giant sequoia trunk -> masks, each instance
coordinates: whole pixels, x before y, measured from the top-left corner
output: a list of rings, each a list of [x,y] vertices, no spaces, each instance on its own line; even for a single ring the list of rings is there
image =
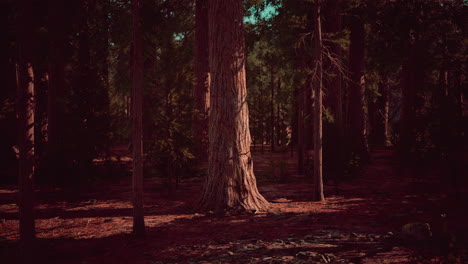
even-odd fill
[[[138,236],[144,235],[145,228],[144,225],[143,198],[143,116],[142,112],[143,96],[143,56],[142,39],[140,19],[140,0],[133,0],[133,7],[132,9],[133,21],[133,85],[132,95],[133,101],[132,108],[132,135],[133,157],[133,173],[132,177],[133,193],[133,232]]]
[[[208,24],[208,0],[196,0],[196,15],[195,38],[195,49],[194,68],[196,81],[193,90],[193,95],[196,111],[193,118],[193,132],[195,140],[195,154],[199,160],[208,160],[208,113],[210,105],[210,82],[209,63]]]
[[[209,33],[210,45],[211,97],[209,140],[209,164],[208,175],[200,205],[201,209],[218,211],[229,210],[266,210],[269,204],[258,191],[253,170],[253,163],[250,151],[250,145],[249,116],[246,98],[245,59],[243,28],[242,1],[230,0],[225,1],[209,0]]]
[[[368,159],[368,149],[366,133],[365,118],[365,113],[364,109],[365,105],[365,96],[364,92],[365,86],[365,78],[364,74],[365,66],[365,31],[363,22],[357,17],[350,17],[350,25],[351,33],[350,37],[351,43],[350,42],[349,60],[351,76],[349,84],[349,118],[350,150],[353,154],[358,156],[364,161]]]
[[[17,107],[19,126],[19,197],[19,221],[20,243],[21,256],[27,258],[24,262],[32,261],[32,252],[33,242],[35,238],[35,227],[33,211],[34,207],[33,200],[34,189],[33,185],[34,171],[34,75],[32,63],[33,59],[33,24],[32,19],[33,17],[32,0],[21,0],[19,3],[18,23],[18,39],[17,91],[18,95]]]
[[[315,92],[314,117],[314,186],[313,195],[315,201],[325,201],[323,189],[322,168],[322,75],[323,77],[322,68],[322,47],[321,24],[321,16],[320,14],[321,0],[316,0],[315,15],[315,27],[314,34],[316,53],[316,68],[317,70],[314,84]]]

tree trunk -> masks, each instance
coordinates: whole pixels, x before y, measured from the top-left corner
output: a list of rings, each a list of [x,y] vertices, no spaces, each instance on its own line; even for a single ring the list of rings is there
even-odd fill
[[[383,140],[384,146],[390,146],[391,144],[390,132],[389,119],[390,101],[389,100],[389,88],[388,79],[386,78],[385,77],[382,89],[382,102],[381,100],[382,111],[383,133]]]
[[[304,123],[304,95],[306,87],[305,85],[301,87],[300,87],[298,92],[297,95],[297,148],[298,170],[298,174],[303,176],[304,172],[304,132],[305,128]]]
[[[141,5],[140,0],[133,0],[132,16],[133,18],[133,85],[132,96],[133,100],[132,123],[132,135],[133,157],[133,171],[132,175],[133,195],[133,233],[138,236],[143,236],[145,232],[143,205],[143,124],[142,115],[143,79],[143,54],[142,39],[140,19],[140,9]]]
[[[303,102],[303,113],[304,125],[303,123],[304,129],[304,140],[303,138],[304,146],[304,151],[307,152],[313,149],[314,142],[313,138],[314,130],[313,131],[314,123],[313,119],[314,115],[314,104],[315,100],[314,98],[315,94],[314,93],[312,76],[308,76],[308,77],[304,86],[304,97],[302,98]]]
[[[389,142],[388,133],[388,114],[389,110],[388,93],[388,81],[384,76],[379,84],[379,91],[381,94],[374,103],[369,100],[368,104],[368,108],[370,125],[368,130],[370,135],[369,140],[373,145],[384,146],[388,146]]]
[[[321,24],[321,16],[320,12],[321,2],[320,0],[316,0],[315,15],[315,27],[314,34],[316,53],[316,66],[317,72],[315,78],[315,85],[314,124],[314,182],[313,199],[317,201],[324,201],[323,183],[322,174],[322,74],[323,76],[322,67],[323,69],[322,61],[322,47]]]
[[[365,32],[363,22],[357,17],[354,16],[350,18],[350,28],[351,30],[350,41],[351,39],[349,60],[351,76],[349,84],[349,117],[350,149],[351,153],[358,156],[363,162],[367,161],[369,157],[367,140],[366,135],[365,113],[364,109],[365,105],[365,95],[364,91],[365,87],[365,78],[364,74],[365,68]]]
[[[282,121],[281,114],[282,104],[280,103],[278,103],[276,114],[276,142],[278,146],[285,144],[283,143],[282,126],[281,127]],[[277,82],[277,97],[278,97],[281,91],[281,79],[282,78],[278,77]]]
[[[33,257],[33,249],[35,237],[34,206],[34,188],[33,184],[34,174],[34,158],[35,154],[34,145],[34,75],[32,61],[33,63],[33,12],[31,0],[23,0],[19,2],[17,22],[18,28],[18,54],[17,77],[17,97],[18,101],[17,107],[19,127],[19,216],[20,248],[20,254],[25,262],[32,261]]]
[[[209,60],[208,21],[208,0],[196,0],[195,33],[195,48],[194,69],[196,81],[193,91],[193,96],[195,103],[195,107],[196,111],[193,118],[193,130],[195,141],[195,153],[198,159],[205,162],[208,158],[208,118],[210,103],[210,83]]]
[[[275,94],[274,90],[275,90],[274,80],[274,76],[273,65],[270,70],[270,86],[271,92],[270,111],[270,118],[271,116],[270,123],[270,139],[271,151],[274,152],[275,150]]]
[[[299,90],[296,86],[294,89],[293,96],[291,100],[292,108],[290,120],[291,120],[290,126],[291,128],[289,145],[291,152],[291,158],[295,157],[294,156],[294,152],[297,146],[298,142],[298,106],[297,101]]]
[[[262,156],[264,153],[264,143],[265,139],[264,134],[264,121],[262,116],[261,121],[261,152]]]
[[[264,210],[268,208],[268,203],[258,191],[253,170],[253,163],[250,151],[250,139],[248,107],[246,100],[247,92],[245,74],[245,54],[243,28],[243,7],[241,1],[233,0],[222,1],[210,0],[209,7],[210,68],[212,79],[210,102],[211,100],[209,139],[209,165],[208,174],[200,204],[201,209],[218,211],[231,210]]]

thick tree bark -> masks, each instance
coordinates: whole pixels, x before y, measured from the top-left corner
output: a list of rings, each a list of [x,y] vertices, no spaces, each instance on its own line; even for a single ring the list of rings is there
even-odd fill
[[[198,159],[205,162],[208,158],[208,116],[210,104],[210,81],[209,62],[208,17],[208,0],[196,0],[195,33],[195,56],[194,60],[195,84],[193,90],[193,95],[196,111],[193,117],[193,132],[195,140],[195,153]]]
[[[316,53],[316,58],[315,60],[317,72],[314,80],[315,86],[314,122],[314,182],[313,199],[317,201],[324,201],[323,181],[322,174],[322,79],[323,75],[322,68],[323,68],[322,61],[322,47],[321,24],[321,16],[320,12],[321,8],[321,0],[316,0],[315,15],[315,27],[314,34]]]
[[[133,193],[133,232],[138,236],[144,236],[145,230],[143,204],[143,117],[142,109],[143,99],[143,56],[142,37],[140,19],[140,9],[141,5],[140,0],[133,0],[133,6],[132,10],[133,20],[133,85],[132,96],[133,100],[132,123],[132,135],[133,157],[133,173],[132,177]]]
[[[367,161],[369,157],[366,130],[365,113],[364,109],[365,105],[365,93],[364,95],[365,83],[365,35],[364,24],[358,17],[352,16],[350,19],[350,27],[351,31],[350,40],[351,40],[350,49],[349,60],[351,76],[349,84],[349,116],[350,148],[351,153],[360,157],[363,161]]]
[[[33,246],[35,238],[34,207],[34,188],[33,184],[34,174],[34,88],[33,55],[33,12],[31,0],[20,0],[18,8],[18,39],[17,91],[18,95],[17,110],[18,114],[19,130],[19,221],[20,243],[20,253],[25,262],[33,260]]]
[[[269,204],[258,191],[253,170],[253,163],[250,151],[250,137],[248,108],[246,98],[247,94],[245,74],[245,53],[243,29],[243,11],[242,2],[237,0],[230,0],[224,1],[210,0],[209,7],[210,68],[212,80],[211,93],[211,99],[209,139],[209,163],[208,176],[200,203],[201,209],[218,211],[231,210],[266,210]]]

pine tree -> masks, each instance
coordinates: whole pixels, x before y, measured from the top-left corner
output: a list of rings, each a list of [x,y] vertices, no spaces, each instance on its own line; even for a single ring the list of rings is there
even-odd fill
[[[323,69],[322,60],[322,44],[321,21],[321,0],[316,0],[315,13],[315,28],[314,33],[316,54],[315,52],[316,73],[314,80],[315,97],[314,112],[314,176],[313,174],[314,182],[314,189],[313,194],[314,200],[321,201],[325,201],[323,187],[322,162],[322,88]]]

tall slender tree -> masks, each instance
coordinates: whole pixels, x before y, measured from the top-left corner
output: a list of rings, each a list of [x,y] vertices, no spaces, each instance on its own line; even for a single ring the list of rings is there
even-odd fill
[[[33,32],[34,32],[32,0],[21,0],[18,4],[18,9],[17,22],[18,28],[17,32],[18,50],[17,79],[17,106],[19,126],[19,204],[20,245],[21,255],[25,259],[25,263],[32,259],[32,252],[35,236],[34,209],[34,188],[33,184],[34,174],[34,158],[35,154],[34,147],[34,93],[33,48]]]
[[[270,139],[271,151],[274,152],[275,150],[275,85],[274,80],[275,74],[274,70],[273,65],[271,65],[270,70],[270,88],[271,92],[270,109]]]
[[[303,86],[299,88],[298,87],[296,96],[297,108],[296,107],[297,113],[296,112],[297,118],[297,143],[296,141],[297,147],[297,166],[298,174],[304,174],[304,154],[305,150],[304,133],[305,129],[304,114],[304,95],[306,86]]]
[[[365,85],[365,31],[364,24],[360,17],[353,13],[350,18],[350,35],[349,65],[350,75],[351,73],[348,89],[349,103],[348,110],[350,141],[350,152],[358,156],[362,161],[366,161],[368,158],[368,148],[366,132],[365,117],[365,95],[364,93]]]
[[[315,55],[316,71],[316,75],[314,79],[315,98],[314,111],[314,182],[314,190],[313,192],[314,200],[321,201],[325,200],[323,188],[322,167],[322,91],[323,68],[322,61],[322,49],[321,16],[321,0],[316,0],[315,9],[315,28],[314,32],[315,46],[316,51]]]
[[[243,9],[242,2],[237,0],[229,0],[225,1],[209,0],[209,25],[211,86],[210,99],[211,97],[209,140],[209,166],[207,179],[200,203],[201,209],[220,211],[229,210],[266,210],[269,204],[258,191],[253,170],[253,163],[250,148],[251,141],[249,127],[249,116],[246,98],[247,94],[245,70],[245,52],[243,22]]]
[[[133,173],[132,177],[133,193],[133,232],[138,236],[143,236],[145,232],[143,205],[143,119],[142,107],[143,101],[143,55],[142,38],[140,16],[140,12],[141,4],[140,0],[133,0],[132,12],[133,24],[133,63],[132,67],[133,73],[132,108],[132,135],[133,157]]]
[[[193,130],[195,141],[195,150],[198,160],[208,160],[208,115],[210,104],[210,80],[209,63],[208,20],[208,0],[196,0],[195,31],[195,56],[194,60],[195,82],[193,89],[193,95],[196,111],[193,117]]]

